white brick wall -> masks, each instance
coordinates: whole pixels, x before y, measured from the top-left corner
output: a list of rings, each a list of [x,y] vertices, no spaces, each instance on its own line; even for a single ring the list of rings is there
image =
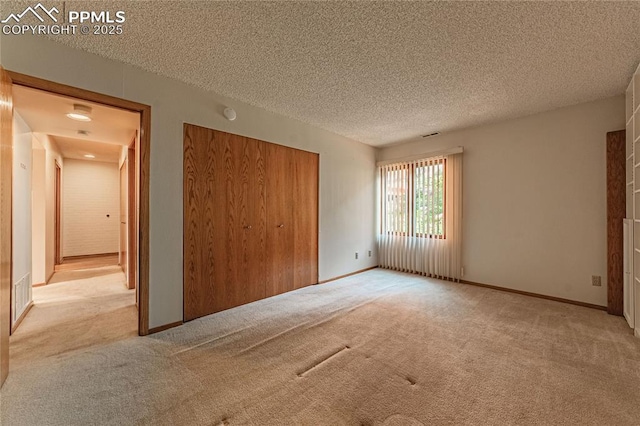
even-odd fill
[[[63,257],[108,253],[115,253],[119,251],[119,225],[120,221],[119,190],[119,171],[117,163],[108,163],[70,159],[65,159],[63,174]]]

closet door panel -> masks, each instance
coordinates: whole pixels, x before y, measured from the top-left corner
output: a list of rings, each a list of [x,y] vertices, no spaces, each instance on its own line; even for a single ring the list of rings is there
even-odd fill
[[[185,124],[184,136],[184,320],[189,320],[316,283],[318,271],[318,155],[240,136]]]
[[[267,262],[265,278],[266,286],[266,295],[271,296],[293,290],[293,213],[292,209],[295,203],[293,196],[293,181],[291,171],[293,166],[294,150],[275,144],[265,143],[267,156],[266,190],[267,210],[267,225],[266,244]]]
[[[293,265],[294,269],[294,289],[318,283],[318,196],[319,158],[318,154],[310,153],[305,151],[295,150],[293,173],[294,190],[293,194],[295,201],[293,205],[294,216],[293,220],[294,228],[294,245],[293,249],[294,257]]]
[[[226,251],[226,261],[224,265],[224,272],[216,283],[215,312],[225,310],[241,304],[244,297],[246,283],[243,276],[243,271],[246,247],[249,236],[247,226],[249,226],[246,189],[248,185],[247,166],[243,164],[245,137],[224,133],[220,133],[220,141],[225,154],[219,157],[219,163],[215,165],[218,172],[216,179],[216,185],[224,185],[224,196],[218,199],[219,208],[224,211],[216,220],[224,231],[216,236],[215,251]]]
[[[215,288],[216,312],[254,301],[265,297],[264,281],[259,278],[260,269],[264,267],[264,243],[265,239],[264,210],[264,162],[261,158],[260,145],[257,141],[240,136],[216,132],[221,134],[221,139],[224,143],[225,155],[220,157],[221,163],[217,168],[221,174],[215,178],[219,182],[225,182],[225,195],[220,201],[219,209],[225,213],[218,219],[221,226],[225,227],[225,239],[217,244],[216,252],[225,252],[226,260],[224,272]]]
[[[214,246],[214,237],[220,230],[214,228],[213,214],[217,211],[214,205],[216,197],[220,195],[215,186],[214,165],[216,158],[216,145],[213,140],[214,134],[206,129],[185,124],[184,131],[184,201],[184,315],[184,320],[190,320],[214,312],[214,282],[218,281],[214,278],[216,253],[212,250]]]
[[[242,274],[241,281],[245,283],[242,304],[262,299],[266,297],[264,274],[266,263],[266,242],[267,238],[266,215],[265,172],[265,142],[246,137],[242,164],[246,174],[246,185],[242,193],[247,196],[244,206],[247,210],[242,214],[246,221],[246,226],[252,227],[245,232],[243,243]]]

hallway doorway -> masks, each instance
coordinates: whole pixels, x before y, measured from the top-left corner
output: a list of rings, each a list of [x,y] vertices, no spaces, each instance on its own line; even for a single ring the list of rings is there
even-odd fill
[[[2,275],[0,282],[0,370],[0,385],[6,379],[9,369],[9,339],[6,330],[17,332],[22,322],[33,323],[36,319],[26,322],[30,311],[41,295],[72,289],[74,285],[84,281],[83,292],[96,283],[85,281],[98,279],[104,281],[104,276],[110,276],[109,283],[119,282],[126,296],[121,295],[133,311],[133,319],[130,323],[135,334],[144,335],[149,334],[148,294],[149,232],[149,181],[150,107],[145,105],[4,70],[0,67],[2,78],[2,138],[3,154],[2,161],[3,185],[1,217],[3,241],[9,242],[8,250],[3,250]],[[77,128],[72,130],[78,134],[74,137],[68,134],[56,134],[60,129],[32,131],[28,130],[21,134],[34,133],[34,145],[24,143],[23,161],[11,161],[16,155],[12,141],[17,120],[21,121],[18,126],[30,129],[14,103],[14,92],[25,90],[41,91],[51,96],[64,98],[72,102],[66,118],[56,118],[52,123],[63,123],[75,113],[79,102],[81,113],[89,104],[89,111],[109,108],[135,114],[136,130],[126,142],[102,141],[104,147],[114,142],[123,146],[116,162],[122,163],[132,145],[136,150],[136,160],[129,162],[136,167],[126,174],[136,181],[128,189],[128,195],[136,195],[135,224],[127,224],[133,230],[126,242],[120,241],[116,231],[117,247],[112,251],[88,251],[88,254],[69,253],[69,247],[65,246],[65,182],[64,157],[79,160],[68,153],[79,150],[77,144],[90,135],[92,139],[101,134],[100,129]],[[23,217],[12,208],[12,198],[16,196],[26,199],[21,206],[28,208],[35,196],[31,191],[13,188],[16,176],[25,175],[32,171],[33,159],[26,160],[29,149],[39,149],[50,144],[46,137],[41,137],[36,144],[36,133],[52,136],[65,148],[57,152],[68,151],[65,155],[55,159],[55,167],[46,177],[55,183],[47,199],[48,210],[46,214],[48,240],[42,245],[46,246],[46,263],[38,274],[42,278],[34,281],[28,261],[21,265],[25,271],[16,271],[16,256],[28,257],[33,240],[29,237],[34,225],[23,219],[28,225],[16,227],[15,220]],[[132,246],[136,249],[127,257],[136,259],[135,266],[123,265],[119,256],[117,266],[107,265],[76,270],[73,266],[74,259],[99,254],[120,254],[120,245]],[[121,218],[119,209],[104,215],[107,219],[112,217],[118,226]],[[99,161],[98,156],[84,152],[85,159]],[[135,276],[134,290],[129,289],[128,276]],[[20,252],[11,247],[13,241],[23,245]],[[27,271],[23,276],[15,281],[18,274]],[[64,300],[62,296],[56,295],[57,300]],[[99,155],[110,154],[98,150]],[[81,214],[77,223],[85,219]],[[84,236],[94,234],[85,231]],[[103,282],[105,289],[110,285]],[[41,154],[38,161],[44,161]],[[96,232],[101,227],[93,227]],[[49,308],[57,305],[49,303]]]

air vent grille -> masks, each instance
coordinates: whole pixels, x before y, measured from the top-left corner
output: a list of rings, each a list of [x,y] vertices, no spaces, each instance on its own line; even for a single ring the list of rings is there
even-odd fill
[[[433,133],[422,135],[423,138],[431,137],[434,136],[439,135],[439,132],[435,132]]]

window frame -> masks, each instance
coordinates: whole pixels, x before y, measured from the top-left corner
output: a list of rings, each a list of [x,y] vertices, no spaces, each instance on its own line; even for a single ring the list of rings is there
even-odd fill
[[[426,159],[410,163],[406,165],[406,181],[405,181],[408,194],[407,199],[407,223],[404,231],[395,231],[387,230],[385,234],[396,236],[410,236],[419,238],[446,239],[446,202],[447,198],[446,183],[446,175],[447,163],[446,158],[433,159],[435,160]],[[420,233],[416,232],[417,224],[416,199],[417,195],[415,190],[416,170],[421,167],[432,167],[441,163],[442,165],[442,234]],[[382,233],[387,218],[385,209],[386,203],[381,203],[380,208],[381,219],[380,232]],[[381,174],[383,189],[382,194],[387,197],[387,175],[388,171],[381,169]],[[418,165],[422,162],[426,163],[422,166]]]

